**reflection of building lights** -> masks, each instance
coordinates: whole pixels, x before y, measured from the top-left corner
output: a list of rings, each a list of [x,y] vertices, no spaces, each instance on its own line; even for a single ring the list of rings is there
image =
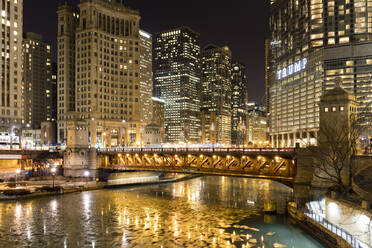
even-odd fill
[[[57,202],[58,201],[55,200],[51,201],[50,206],[52,211],[55,212],[57,209]]]

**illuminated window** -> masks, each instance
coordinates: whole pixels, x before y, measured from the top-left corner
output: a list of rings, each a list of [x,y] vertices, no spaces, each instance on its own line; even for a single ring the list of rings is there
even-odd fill
[[[349,41],[349,37],[342,37],[339,39],[339,43],[343,44],[344,43],[348,43]]]
[[[324,110],[325,112],[329,112],[329,108],[326,107]]]
[[[337,108],[336,107],[332,107],[332,112],[336,112],[337,110]]]

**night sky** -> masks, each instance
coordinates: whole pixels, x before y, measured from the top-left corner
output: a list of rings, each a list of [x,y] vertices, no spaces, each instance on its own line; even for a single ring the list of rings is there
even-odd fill
[[[201,45],[202,47],[209,43],[214,43],[218,45],[228,45],[232,51],[234,59],[244,63],[247,67],[247,73],[249,96],[249,100],[264,103],[264,93],[265,89],[264,74],[264,41],[268,34],[267,22],[268,18],[268,9],[269,5],[266,0],[233,0],[229,1],[203,0],[124,0],[125,4],[132,8],[140,10],[141,18],[141,28],[147,32],[154,33],[178,26],[187,25],[191,27],[201,34]],[[24,31],[28,32],[32,31],[43,35],[45,41],[51,44],[54,50],[53,55],[53,61],[56,61],[56,42],[57,20],[56,13],[58,0],[24,0]],[[76,5],[80,0],[68,0],[67,2]]]

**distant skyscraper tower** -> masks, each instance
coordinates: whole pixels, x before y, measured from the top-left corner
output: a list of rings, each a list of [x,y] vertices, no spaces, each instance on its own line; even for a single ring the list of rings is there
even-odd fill
[[[58,46],[58,74],[57,81],[58,105],[57,116],[58,121],[57,128],[58,129],[57,136],[59,145],[67,142],[67,122],[71,117],[71,112],[75,111],[75,71],[76,67],[75,60],[75,49],[76,29],[79,23],[79,9],[66,5],[60,5],[58,8],[58,32],[57,36]]]
[[[88,122],[90,136],[89,141],[93,145],[110,147],[128,145],[140,145],[141,106],[140,63],[140,36],[139,32],[140,16],[138,11],[129,9],[120,2],[107,0],[81,0],[77,10],[69,6],[61,5],[58,10],[59,84],[59,141],[63,142],[66,129],[66,122],[69,118],[74,117]]]
[[[220,47],[215,45],[208,45],[203,49],[202,54],[202,106],[201,110],[202,114],[202,133],[203,143],[218,143],[231,144],[231,60],[232,54],[230,50],[227,46]]]
[[[23,10],[23,0],[9,0],[7,1],[3,1],[0,5],[2,24],[1,42],[2,52],[0,59],[1,82],[0,87],[0,143],[8,145],[11,144],[19,144],[20,129],[22,124],[23,115],[22,108],[23,101],[22,90],[22,54]]]
[[[246,142],[247,119],[248,101],[247,81],[246,78],[245,65],[235,61],[232,65],[232,83],[231,106],[231,144],[238,146],[244,145]]]
[[[198,89],[200,88],[200,68],[199,66],[200,58],[199,34],[188,27],[181,27],[157,33],[154,45],[154,85],[155,95],[165,101],[165,115],[166,141],[170,142],[183,141],[200,141],[200,101]]]
[[[23,62],[24,98],[24,118],[25,124],[30,126],[35,129],[40,129],[41,123],[42,122],[47,120],[47,88],[51,82],[52,78],[51,71],[51,50],[50,45],[43,42],[41,35],[29,32],[24,35],[23,44],[24,58]]]
[[[50,75],[48,82],[47,80],[46,91],[46,121],[57,121],[57,65],[56,63],[52,63]]]
[[[153,81],[152,62],[152,38],[150,34],[144,31],[140,30],[140,92],[141,98],[140,96],[141,102],[141,122],[149,124],[151,122],[152,118],[153,109],[152,108]]]

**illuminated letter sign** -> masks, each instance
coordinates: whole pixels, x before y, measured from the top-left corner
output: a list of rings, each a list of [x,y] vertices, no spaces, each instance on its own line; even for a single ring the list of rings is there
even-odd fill
[[[293,75],[305,69],[306,69],[308,61],[307,58],[303,58],[302,60],[297,61],[294,63],[277,71],[277,80],[281,80]]]

